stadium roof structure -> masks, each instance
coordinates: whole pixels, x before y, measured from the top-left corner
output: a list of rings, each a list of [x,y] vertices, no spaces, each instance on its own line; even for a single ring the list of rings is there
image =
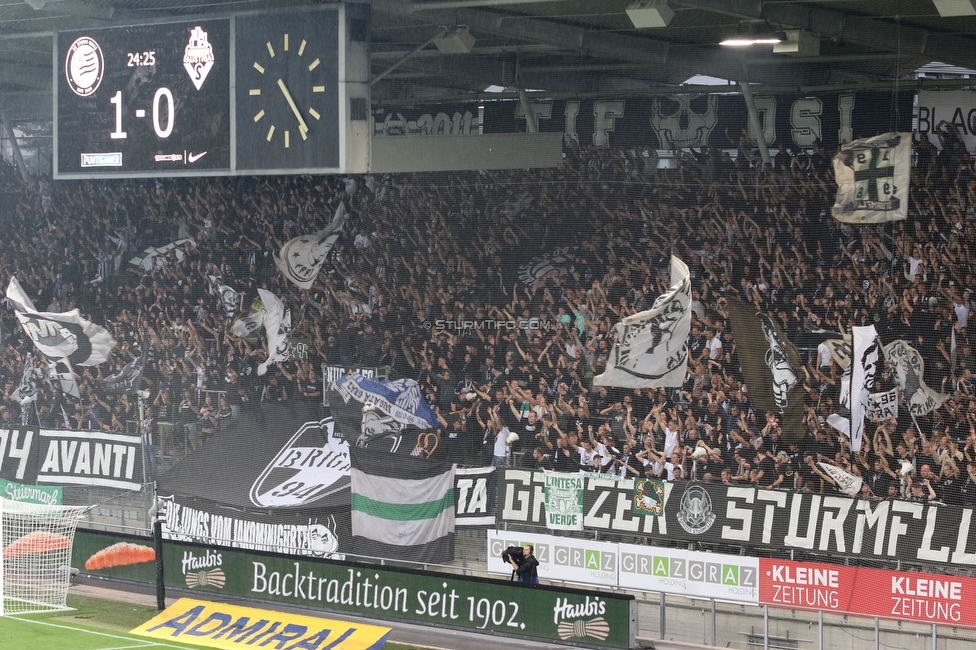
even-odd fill
[[[385,106],[518,95],[518,89],[544,91],[545,97],[625,97],[702,90],[684,83],[698,74],[733,82],[747,81],[783,91],[815,92],[829,88],[889,88],[899,83],[947,87],[968,85],[965,79],[914,80],[913,71],[934,61],[963,70],[976,69],[976,0],[371,0],[372,100]],[[328,4],[323,0],[3,0],[0,4],[0,104],[13,124],[49,125],[52,111],[52,37],[55,30],[106,26],[235,12]],[[773,39],[784,42],[743,47],[720,46],[726,39]],[[502,93],[484,93],[490,87]]]

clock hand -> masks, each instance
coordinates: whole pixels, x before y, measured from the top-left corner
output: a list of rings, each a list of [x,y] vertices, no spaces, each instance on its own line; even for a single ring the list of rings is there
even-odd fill
[[[309,130],[300,113],[283,80],[279,78],[277,83],[285,98],[296,117],[299,123],[299,130],[303,140],[307,139],[307,134]]]

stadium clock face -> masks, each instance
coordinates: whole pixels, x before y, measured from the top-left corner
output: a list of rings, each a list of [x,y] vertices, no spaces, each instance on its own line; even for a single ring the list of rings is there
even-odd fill
[[[310,25],[307,17],[300,14],[263,17],[259,20],[249,17],[238,17],[236,31],[237,91],[237,169],[267,169],[279,167],[306,169],[338,166],[337,90],[338,86],[338,39],[334,14],[324,12],[316,25]]]
[[[229,19],[65,32],[58,33],[56,58],[57,110],[57,171],[59,175],[196,174],[230,170],[230,23]]]

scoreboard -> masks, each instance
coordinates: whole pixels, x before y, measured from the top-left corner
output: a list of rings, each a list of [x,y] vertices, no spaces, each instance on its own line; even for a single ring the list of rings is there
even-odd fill
[[[134,177],[293,173],[332,173],[361,170],[368,155],[368,112],[368,53],[361,9],[352,4],[289,13],[249,14],[175,22],[58,32],[55,37],[54,156],[55,178]],[[352,32],[361,38],[349,40],[349,17],[354,17]]]

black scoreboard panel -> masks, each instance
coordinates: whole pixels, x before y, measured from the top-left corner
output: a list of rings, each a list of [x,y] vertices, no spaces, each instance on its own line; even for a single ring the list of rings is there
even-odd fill
[[[369,92],[368,5],[342,3],[305,10],[248,13],[150,24],[56,32],[54,50],[55,178],[133,177],[291,173],[332,173],[367,169],[369,141],[366,110]],[[347,93],[356,95],[358,111],[350,111]],[[354,25],[352,42],[347,40],[347,23]]]
[[[187,22],[66,32],[57,33],[55,66],[57,131],[56,136],[57,174],[108,175],[141,173],[145,175],[231,171],[230,46],[230,19]]]

